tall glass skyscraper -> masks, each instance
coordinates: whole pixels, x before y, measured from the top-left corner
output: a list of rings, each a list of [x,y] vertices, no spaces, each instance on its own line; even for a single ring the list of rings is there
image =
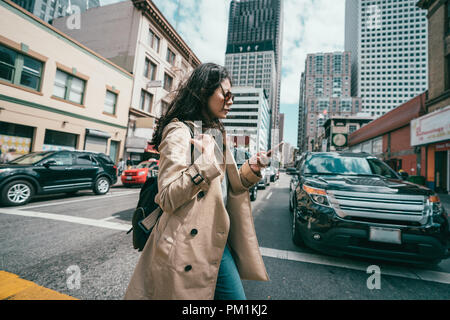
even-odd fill
[[[232,75],[233,84],[239,86],[248,86],[258,88],[263,88],[268,92],[271,114],[271,129],[279,129],[279,110],[280,98],[282,42],[283,28],[283,6],[281,0],[232,0],[230,6],[227,45],[225,61],[225,65]],[[270,146],[277,139],[271,133]]]
[[[427,70],[428,59],[426,10],[421,9],[416,6],[417,0],[346,0],[345,31],[345,50],[351,52],[352,62],[352,96],[358,96],[362,98],[362,111],[367,112],[374,116],[380,116],[416,96],[427,90],[428,77]]]

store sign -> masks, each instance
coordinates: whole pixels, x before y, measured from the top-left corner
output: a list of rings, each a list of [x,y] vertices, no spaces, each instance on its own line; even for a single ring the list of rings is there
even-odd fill
[[[450,105],[444,108],[418,118],[411,121],[411,146],[423,145],[441,141],[450,140]]]
[[[31,138],[17,137],[16,136],[0,135],[0,146],[2,153],[6,153],[9,149],[15,149],[15,153],[20,155],[27,154],[30,152],[31,142]]]

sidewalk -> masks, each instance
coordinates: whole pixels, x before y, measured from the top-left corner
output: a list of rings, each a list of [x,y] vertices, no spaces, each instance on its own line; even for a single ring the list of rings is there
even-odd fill
[[[0,271],[0,300],[79,300],[72,297],[55,291],[38,285],[30,281],[22,279],[17,275],[4,271]]]

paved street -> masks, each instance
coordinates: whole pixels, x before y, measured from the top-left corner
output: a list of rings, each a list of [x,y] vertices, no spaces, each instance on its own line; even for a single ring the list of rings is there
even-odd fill
[[[41,197],[22,207],[0,209],[0,269],[42,286],[79,299],[122,299],[124,293],[139,255],[132,247],[131,234],[125,234],[130,226],[132,212],[138,198],[139,188],[114,187],[106,196],[95,196],[91,191],[84,191],[72,196],[62,196]],[[291,217],[288,207],[289,176],[282,173],[279,180],[264,190],[259,190],[257,200],[252,202],[256,229],[263,257],[271,280],[267,282],[244,281],[247,299],[450,299],[450,260],[443,261],[439,266],[418,268],[407,265],[352,258],[338,258],[321,254],[305,248],[296,247],[290,239]],[[374,273],[367,273],[367,267],[377,265],[381,272],[380,289],[369,289],[367,285],[368,278]]]

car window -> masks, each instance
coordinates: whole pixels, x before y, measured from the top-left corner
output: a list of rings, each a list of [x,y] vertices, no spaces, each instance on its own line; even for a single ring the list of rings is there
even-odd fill
[[[394,172],[390,167],[383,162],[378,159],[369,159],[367,160],[371,168],[373,173],[376,174],[390,178],[398,179],[397,175]]]
[[[20,157],[13,160],[8,163],[11,164],[20,164],[25,165],[30,164],[34,164],[40,161],[46,157],[52,154],[54,152],[45,152],[41,153],[31,153]]]
[[[55,165],[63,166],[64,165],[73,165],[73,161],[72,154],[68,152],[62,152],[60,153],[54,154],[54,155],[46,159],[46,163],[48,161],[55,161],[56,163]]]
[[[93,165],[97,164],[93,160],[89,154],[83,154],[79,155],[76,155],[76,163],[80,165]]]
[[[102,165],[108,164],[109,165],[114,165],[114,163],[109,156],[108,156],[104,154],[100,153],[101,154],[95,154],[94,158],[98,160]]]

